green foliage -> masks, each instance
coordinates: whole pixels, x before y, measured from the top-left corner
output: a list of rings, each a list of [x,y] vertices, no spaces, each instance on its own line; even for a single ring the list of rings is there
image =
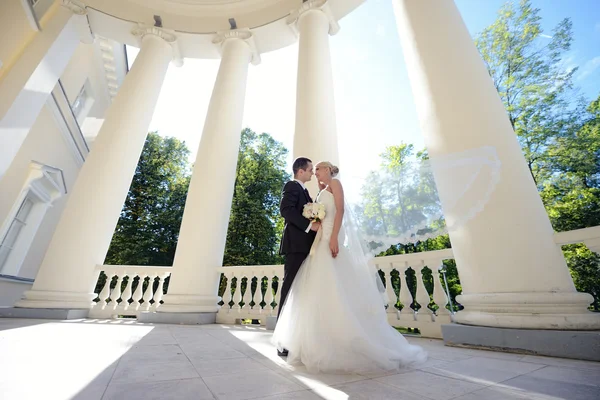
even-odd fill
[[[153,131],[148,136],[141,156],[105,262],[114,265],[138,265],[171,266],[173,261],[190,179],[188,159],[189,151],[185,144],[173,138],[163,138]],[[279,200],[282,187],[289,177],[285,170],[286,149],[269,135],[264,133],[259,135],[246,128],[242,133],[237,172],[224,260],[224,265],[264,265],[281,263],[278,253],[278,242],[284,226],[279,213]],[[106,276],[102,273],[95,291],[100,292],[106,281]],[[218,294],[224,295],[227,280],[222,279]],[[261,289],[264,293],[267,283],[263,278]],[[252,292],[256,291],[257,282],[251,282]],[[242,283],[242,291],[246,290],[247,283],[245,279]],[[111,284],[113,288],[117,284],[115,279]],[[165,289],[169,286],[166,280]]]
[[[280,238],[283,228],[283,224],[279,212],[279,206],[281,191],[285,183],[291,178],[285,171],[286,158],[288,151],[281,143],[275,140],[269,135],[264,133],[259,135],[249,129],[243,129],[238,161],[237,174],[228,231],[223,265],[227,266],[242,265],[272,265],[281,263],[282,259],[278,252]]]
[[[572,40],[572,23],[568,18],[562,19],[552,31],[551,39],[542,36],[540,10],[532,7],[530,0],[521,0],[517,3],[508,1],[499,11],[496,21],[477,36],[475,42],[492,78],[498,92],[506,108],[510,121],[519,140],[533,178],[538,184],[552,172],[547,169],[546,158],[548,148],[563,134],[573,128],[577,116],[571,105],[573,83],[572,78],[577,69],[565,70],[563,63],[566,52],[570,51]]]
[[[414,145],[402,143],[395,146],[388,146],[380,156],[382,161],[379,170],[371,171],[361,189],[362,202],[354,210],[361,226],[365,234],[383,237],[393,237],[412,232],[428,220],[428,215],[434,215],[441,212],[437,198],[433,189],[435,186],[431,172],[421,164],[414,162]],[[428,158],[426,150],[416,154],[416,160],[424,160]],[[438,228],[434,223],[430,226]]]
[[[507,111],[509,119],[522,147],[525,158],[555,230],[564,231],[600,225],[600,96],[586,107],[584,100],[576,98],[576,92],[572,80],[576,69],[565,69],[563,61],[572,44],[572,25],[569,19],[561,20],[552,31],[552,38],[542,37],[540,10],[532,7],[530,0],[506,2],[499,11],[497,20],[476,37],[475,42]],[[582,245],[571,245],[564,248],[565,257],[578,290],[592,294],[595,300],[593,307],[598,311],[600,287],[600,258]],[[394,223],[385,213],[386,191],[381,186],[381,176],[374,172],[363,189],[365,203],[357,214],[362,215],[365,222],[373,225],[373,231]],[[446,235],[422,243],[392,246],[380,256],[441,249],[451,247]],[[412,153],[413,146],[402,144],[394,148],[388,148],[382,156],[382,169],[399,168]],[[452,300],[462,291],[454,261],[446,261],[445,266]],[[413,270],[408,270],[406,278],[410,291],[414,295],[416,287]],[[417,159],[428,159],[427,151],[417,153]],[[400,288],[397,275],[391,280],[395,289]],[[424,282],[429,292],[431,283],[427,276]],[[410,209],[410,199],[405,199],[405,209]]]
[[[591,307],[594,311],[600,311],[600,255],[592,252],[584,245],[580,244],[564,246],[563,252],[570,269],[571,275],[578,290],[590,294],[594,297],[594,301]]]
[[[188,157],[189,151],[184,143],[174,138],[164,138],[152,131],[148,136],[134,175],[133,180],[108,252],[105,263],[115,265],[138,265],[171,266],[173,260],[189,182]]]

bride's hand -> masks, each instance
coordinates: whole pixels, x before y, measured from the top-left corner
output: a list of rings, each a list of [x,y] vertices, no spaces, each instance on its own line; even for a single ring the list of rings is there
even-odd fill
[[[338,241],[337,237],[331,237],[330,242],[330,248],[332,255],[333,258],[336,258],[339,252],[339,248]]]

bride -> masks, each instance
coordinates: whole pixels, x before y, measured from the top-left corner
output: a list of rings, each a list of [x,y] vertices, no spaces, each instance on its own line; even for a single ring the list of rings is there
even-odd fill
[[[321,230],[314,242],[310,254],[305,260],[293,282],[278,320],[272,341],[280,350],[287,349],[289,353],[287,359],[289,364],[304,364],[309,372],[353,372],[379,368],[389,370],[398,369],[406,365],[423,362],[427,359],[427,354],[419,347],[412,345],[388,323],[381,293],[378,287],[375,269],[368,266],[365,259],[357,255],[357,251],[362,253],[352,236],[352,232],[346,235],[345,228],[350,230],[344,211],[344,194],[341,182],[336,177],[339,171],[337,167],[328,162],[319,162],[314,169],[321,190],[316,201],[324,205],[327,214],[321,222]],[[350,247],[344,247],[344,241],[349,237]]]

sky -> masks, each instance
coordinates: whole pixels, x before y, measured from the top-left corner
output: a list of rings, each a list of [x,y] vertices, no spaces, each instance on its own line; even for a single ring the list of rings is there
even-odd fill
[[[376,169],[380,162],[379,154],[388,146],[411,142],[418,151],[424,147],[397,31],[391,0],[367,0],[362,6],[340,21],[341,31],[330,39],[334,81],[340,160],[340,168],[344,177],[364,177],[368,171]],[[262,63],[257,66],[250,66],[248,78],[243,125],[259,133],[265,132],[282,142],[290,151],[288,162],[290,166],[294,126],[298,46],[294,45],[283,49],[261,55]],[[173,136],[185,141],[192,152],[190,162],[195,159],[213,86],[219,66],[219,60],[204,60],[186,59],[183,67],[170,66],[149,129],[165,136]],[[583,95],[590,101],[600,95],[600,0],[533,0],[533,6],[539,8],[545,35],[551,36],[553,27],[564,18],[569,17],[573,21],[574,43],[565,61],[565,68],[580,67],[575,76],[575,84],[580,87]],[[455,0],[470,33],[474,36],[492,23],[505,0]],[[135,59],[138,49],[128,48],[130,63]]]

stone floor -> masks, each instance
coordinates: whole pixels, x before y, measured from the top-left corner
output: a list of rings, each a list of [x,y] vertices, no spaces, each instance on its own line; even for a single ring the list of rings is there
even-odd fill
[[[269,343],[271,333],[263,328],[220,325],[200,326],[151,325],[128,321],[81,320],[68,322],[7,319],[0,319],[0,398],[4,400],[51,399],[182,399],[276,399],[280,400],[337,399],[415,400],[420,399],[502,400],[519,399],[600,399],[600,363],[443,347],[442,341],[414,338],[409,341],[427,348],[430,360],[418,368],[391,374],[380,371],[369,371],[348,375],[312,375],[299,368],[289,368]]]

